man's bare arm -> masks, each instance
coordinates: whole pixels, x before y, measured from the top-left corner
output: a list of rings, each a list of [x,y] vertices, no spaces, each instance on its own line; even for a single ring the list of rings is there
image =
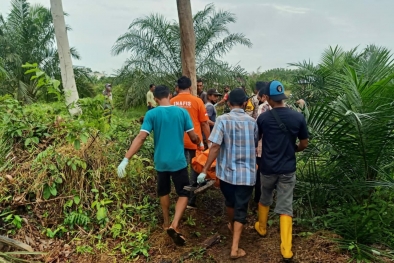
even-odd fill
[[[300,152],[306,149],[308,145],[308,139],[303,139],[305,140],[300,140],[299,144],[297,146],[296,152]]]
[[[194,144],[199,145],[201,142],[200,138],[198,136],[194,131],[195,130],[192,130],[188,132],[187,133],[190,139]]]
[[[227,101],[223,98],[222,100],[216,103],[216,107],[220,106],[226,102]]]
[[[214,126],[215,122],[214,122],[210,120],[208,120],[209,127],[210,126]]]
[[[201,125],[202,131],[206,139],[208,139],[210,135],[210,130],[209,126],[208,121],[204,121],[206,122],[201,122]]]
[[[209,152],[208,158],[204,167],[202,171],[202,173],[204,173],[206,174],[208,169],[209,169],[214,161],[217,157],[219,153],[220,149],[220,145],[213,142]]]
[[[137,136],[136,136],[131,145],[125,156],[125,158],[130,159],[136,154],[143,144],[149,134],[145,132],[141,131],[140,132]]]

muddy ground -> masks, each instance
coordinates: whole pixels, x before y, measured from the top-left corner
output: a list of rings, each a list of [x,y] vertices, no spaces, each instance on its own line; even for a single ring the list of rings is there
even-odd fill
[[[254,224],[257,219],[257,215],[251,208],[249,212],[248,222],[245,226],[241,239],[240,245],[247,253],[246,257],[235,260],[230,260],[230,252],[232,237],[227,226],[227,220],[224,207],[224,200],[219,190],[210,190],[202,194],[198,202],[199,210],[187,210],[184,217],[185,219],[192,217],[196,221],[196,226],[192,226],[188,225],[186,220],[183,225],[182,232],[188,240],[186,247],[180,248],[171,243],[171,239],[161,230],[157,230],[152,238],[153,249],[155,252],[153,262],[181,262],[180,258],[192,252],[192,256],[183,262],[216,262],[220,263],[231,262],[282,262],[279,246],[280,246],[279,217],[272,213],[270,215],[270,219],[271,225],[268,229],[267,237],[261,238],[254,229]],[[338,248],[337,246],[330,238],[337,237],[330,233],[311,233],[297,226],[293,230],[293,248],[294,258],[293,262],[346,262],[351,258]],[[205,252],[197,249],[207,238],[218,233],[221,237],[220,243],[214,245]],[[249,206],[253,209],[253,203]]]

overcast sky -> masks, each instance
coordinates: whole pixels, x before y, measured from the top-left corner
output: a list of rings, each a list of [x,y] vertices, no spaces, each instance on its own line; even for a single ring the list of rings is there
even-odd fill
[[[243,33],[253,42],[253,48],[239,47],[234,48],[224,59],[233,64],[238,63],[250,72],[255,71],[260,67],[264,70],[280,67],[288,67],[287,63],[311,59],[314,63],[318,61],[323,50],[330,45],[340,45],[347,50],[358,45],[363,47],[369,44],[382,45],[394,50],[394,0],[305,0],[299,1],[285,0],[191,0],[193,12],[203,9],[205,5],[213,2],[217,8],[235,13],[238,21],[230,26],[231,32]],[[76,47],[83,59],[79,61],[74,61],[75,65],[86,66],[98,71],[104,71],[108,74],[121,67],[129,54],[125,53],[115,57],[111,55],[111,47],[119,36],[127,31],[128,26],[134,19],[154,13],[159,13],[170,19],[177,19],[176,0],[63,0],[64,9],[69,15],[65,20],[73,29],[69,34],[70,45]],[[10,11],[10,0],[0,0],[0,13],[4,15]],[[31,4],[39,3],[49,7],[49,0],[29,0]]]

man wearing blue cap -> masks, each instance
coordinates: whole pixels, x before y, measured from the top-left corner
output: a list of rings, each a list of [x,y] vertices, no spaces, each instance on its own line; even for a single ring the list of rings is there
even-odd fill
[[[283,100],[287,99],[284,88],[281,82],[277,81],[270,81],[267,86],[260,90],[259,95],[261,96],[265,95],[268,102],[273,109],[262,114],[258,117],[257,122],[260,138],[262,135],[262,156],[260,166],[262,190],[258,211],[258,222],[255,223],[255,229],[262,237],[266,236],[268,215],[269,209],[273,201],[273,190],[276,189],[277,193],[277,199],[274,212],[280,214],[280,219],[281,253],[285,261],[289,260],[293,257],[292,248],[292,242],[293,192],[296,181],[296,158],[295,153],[302,151],[308,146],[308,132],[305,119],[302,114],[287,107]],[[298,137],[299,143],[295,144]]]
[[[204,181],[207,171],[217,157],[216,171],[216,175],[220,180],[220,188],[225,198],[225,203],[229,221],[229,229],[233,234],[233,238],[230,257],[233,259],[243,257],[247,254],[243,249],[239,248],[239,243],[243,227],[246,222],[248,203],[251,197],[256,180],[256,160],[255,147],[257,143],[257,126],[255,120],[246,114],[244,110],[248,99],[245,93],[240,87],[231,91],[229,95],[228,101],[231,111],[218,117],[208,140],[212,143],[207,161],[201,173],[198,177],[197,182],[199,183]]]

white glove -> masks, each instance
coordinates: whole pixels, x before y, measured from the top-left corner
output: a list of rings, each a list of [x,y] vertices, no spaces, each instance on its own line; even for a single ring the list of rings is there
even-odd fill
[[[203,150],[204,150],[204,144],[202,140],[199,145],[199,148]]]
[[[125,169],[129,161],[127,158],[124,158],[118,167],[117,172],[119,178],[123,178],[126,174],[126,170]]]
[[[197,178],[197,183],[199,183],[199,184],[203,182],[204,182],[206,175],[205,173],[200,173],[198,177]]]

